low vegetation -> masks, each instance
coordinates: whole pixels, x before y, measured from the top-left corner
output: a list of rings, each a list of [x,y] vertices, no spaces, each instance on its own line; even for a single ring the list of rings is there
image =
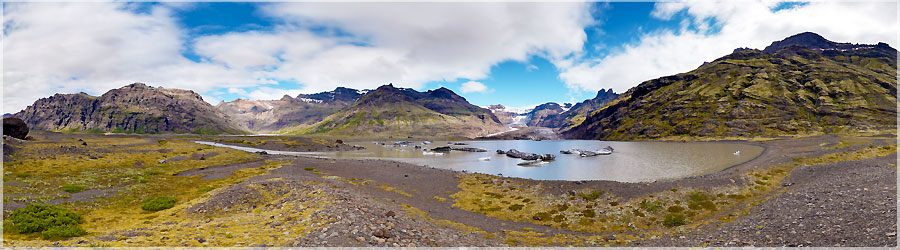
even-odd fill
[[[145,200],[141,208],[146,211],[158,211],[168,209],[173,207],[178,200],[172,197],[164,196],[162,197],[150,198]]]
[[[87,232],[78,225],[84,221],[80,215],[68,209],[59,206],[49,205],[29,204],[28,206],[15,210],[10,215],[4,222],[4,231],[11,231],[21,234],[40,233],[45,240],[54,240],[85,235]]]

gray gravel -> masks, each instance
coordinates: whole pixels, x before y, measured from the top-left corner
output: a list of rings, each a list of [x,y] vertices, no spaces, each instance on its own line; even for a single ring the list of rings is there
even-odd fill
[[[801,246],[831,247],[874,246],[897,247],[897,168],[891,164],[896,164],[897,154],[887,156],[879,158],[803,167],[795,171],[785,182],[793,184],[785,188],[784,193],[766,201],[751,210],[749,216],[744,216],[727,223],[716,223],[682,235],[676,235],[642,242],[642,245],[665,246],[698,246],[705,243],[711,246]]]

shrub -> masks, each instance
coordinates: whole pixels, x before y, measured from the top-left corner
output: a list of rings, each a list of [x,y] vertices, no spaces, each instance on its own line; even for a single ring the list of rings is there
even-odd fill
[[[684,215],[679,213],[668,213],[670,214],[666,214],[663,223],[664,226],[670,227],[679,226],[687,224],[686,219]]]
[[[46,239],[59,239],[84,235],[87,233],[77,225],[82,222],[81,216],[67,209],[52,205],[29,204],[26,207],[15,210],[4,223],[13,231],[24,234],[38,232],[42,232],[42,236]]]
[[[581,215],[588,218],[592,218],[596,216],[596,214],[594,210],[592,209],[585,209],[584,211],[583,209]]]
[[[144,210],[149,211],[158,211],[170,208],[174,206],[177,200],[172,197],[163,196],[165,197],[150,198],[144,201],[143,205],[140,207]]]
[[[713,198],[702,192],[694,192],[689,195],[688,200],[688,207],[695,210],[701,209],[701,208],[709,210],[716,210],[716,205],[712,202]]]
[[[65,225],[63,226],[58,226],[52,227],[46,230],[41,233],[43,239],[48,240],[57,240],[86,235],[88,233],[77,225]]]
[[[596,191],[592,191],[589,193],[578,193],[578,197],[579,196],[588,201],[593,201],[597,199],[603,194],[604,194],[604,191],[600,190],[599,191],[595,190]]]
[[[667,211],[674,213],[678,213],[684,211],[684,207],[678,206],[671,206],[667,208]]]
[[[84,186],[76,185],[66,185],[61,187],[62,190],[69,193],[77,193],[82,191],[86,188]]]
[[[645,215],[644,213],[637,209],[635,209],[632,211],[635,216],[640,217],[644,217]]]
[[[509,210],[513,211],[517,211],[522,209],[524,206],[525,205],[518,204],[514,204],[509,206]]]
[[[533,217],[535,220],[544,221],[548,221],[552,218],[551,217],[550,213],[546,212],[539,212]]]
[[[564,215],[560,214],[555,216],[552,219],[553,221],[558,223],[563,221],[567,218]]]
[[[145,174],[148,175],[158,175],[163,173],[162,171],[156,170],[148,170],[150,171],[145,171]]]
[[[657,200],[651,201],[645,200],[640,203],[640,208],[646,211],[650,212],[654,212],[660,209],[663,205],[661,201],[655,201]]]
[[[316,169],[311,167],[307,167],[303,169],[306,171],[313,171]]]

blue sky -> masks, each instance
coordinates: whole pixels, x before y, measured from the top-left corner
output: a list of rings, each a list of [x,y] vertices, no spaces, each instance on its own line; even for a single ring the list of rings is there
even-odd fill
[[[472,79],[462,78],[451,80],[429,81],[417,89],[421,91],[443,87],[447,87],[461,94],[474,104],[484,106],[498,103],[513,107],[523,107],[548,102],[578,102],[594,97],[597,92],[581,89],[569,89],[558,76],[559,72],[553,64],[546,59],[538,56],[529,56],[526,61],[505,60],[491,67],[488,77],[483,79]],[[643,34],[663,29],[677,30],[684,15],[670,20],[660,20],[650,16],[656,3],[650,2],[616,2],[612,3],[591,3],[591,15],[597,23],[584,28],[587,38],[583,48],[588,57],[603,57],[616,50],[621,50],[623,45],[637,42]],[[259,31],[270,31],[280,22],[260,14],[256,3],[229,3],[201,3],[178,11],[176,17],[191,36],[220,35],[232,32]],[[484,91],[463,93],[461,84],[476,80],[489,88]],[[230,100],[247,97],[237,93],[225,93],[215,96],[221,100]],[[276,88],[296,88],[304,84],[292,81],[280,81]],[[197,62],[201,59],[192,51],[185,51],[184,56]]]
[[[558,77],[559,72],[553,64],[546,59],[538,56],[529,56],[526,61],[505,60],[491,67],[488,77],[483,79],[473,79],[461,78],[448,81],[430,81],[415,89],[422,91],[443,87],[447,87],[462,95],[474,104],[484,106],[498,103],[513,107],[523,107],[548,102],[579,102],[596,96],[595,91],[569,89]],[[650,14],[654,8],[654,2],[619,2],[617,3],[593,3],[591,15],[595,17],[598,23],[584,28],[587,38],[584,49],[590,57],[602,57],[618,49],[623,45],[637,41],[644,32],[650,32],[660,29],[678,29],[679,19],[663,20],[651,18]],[[212,35],[220,35],[232,32],[242,32],[254,30],[270,31],[280,22],[260,14],[257,7],[261,4],[249,3],[198,3],[197,5],[178,11],[176,17],[191,36]],[[461,84],[475,80],[489,87],[484,91],[463,93]],[[230,100],[247,97],[240,94],[226,92],[216,96],[220,100]],[[277,88],[296,88],[305,83],[283,81],[278,83]],[[198,62],[201,58],[191,51],[185,51],[184,56]]]
[[[476,105],[502,104],[513,107],[526,107],[547,102],[578,102],[595,96],[597,90],[610,88],[619,93],[649,79],[685,72],[724,55],[739,47],[762,48],[772,42],[800,32],[811,31],[838,42],[870,43],[883,42],[895,45],[897,37],[897,6],[892,3],[859,3],[743,1],[735,2],[709,1],[669,1],[662,3],[646,2],[576,3],[114,3],[4,3],[4,79],[3,112],[16,112],[39,98],[59,93],[86,92],[95,96],[136,81],[151,85],[195,90],[212,104],[237,98],[270,99],[331,90],[338,86],[362,89],[388,84],[424,90],[447,86]]]

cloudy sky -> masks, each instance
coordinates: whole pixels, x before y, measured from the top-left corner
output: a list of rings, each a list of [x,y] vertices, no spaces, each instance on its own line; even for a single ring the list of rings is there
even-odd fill
[[[57,93],[85,92],[95,96],[133,82],[194,90],[212,104],[237,98],[277,99],[282,96],[327,91],[339,86],[363,89],[387,84],[424,90],[443,86],[454,90],[476,105],[502,104],[519,108],[550,101],[575,102],[593,97],[599,89],[610,88],[619,93],[646,80],[691,70],[703,63],[725,55],[738,47],[762,48],[774,41],[809,30],[837,42],[870,43],[884,42],[897,47],[897,2],[830,2],[788,3],[769,1],[686,2],[642,3],[624,2],[602,3],[155,3],[3,3],[3,113],[15,113],[40,98]]]

